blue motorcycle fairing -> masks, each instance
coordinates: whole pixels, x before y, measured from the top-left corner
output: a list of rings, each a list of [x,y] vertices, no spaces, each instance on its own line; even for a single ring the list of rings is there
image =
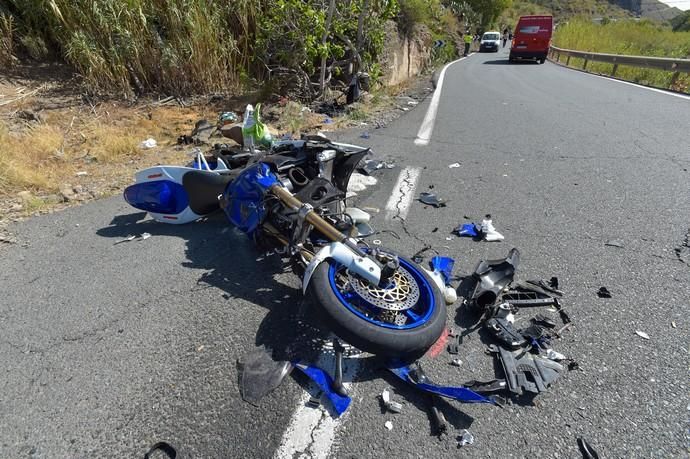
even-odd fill
[[[223,209],[231,223],[243,232],[249,234],[253,233],[263,221],[265,216],[264,197],[268,189],[279,182],[276,176],[272,173],[269,165],[264,163],[258,163],[247,168],[234,180],[228,185],[223,195],[225,205]]]
[[[164,214],[180,214],[189,204],[187,192],[181,184],[168,180],[158,180],[149,182],[137,183],[126,188],[124,192],[124,197],[127,203],[136,208],[150,212]]]
[[[342,415],[348,408],[352,398],[338,394],[333,388],[333,379],[324,370],[312,365],[308,365],[297,362],[293,362],[294,368],[297,368],[310,378],[323,392],[327,397],[331,403],[338,417]]]
[[[417,365],[408,365],[403,362],[390,362],[386,365],[387,369],[402,380],[410,384],[423,391],[466,403],[481,403],[496,404],[495,400],[483,396],[465,387],[442,386],[435,384],[431,381],[421,372],[421,368]]]
[[[430,260],[430,264],[432,271],[440,273],[443,278],[445,285],[449,285],[452,278],[452,272],[454,265],[454,258],[439,256],[435,256]]]

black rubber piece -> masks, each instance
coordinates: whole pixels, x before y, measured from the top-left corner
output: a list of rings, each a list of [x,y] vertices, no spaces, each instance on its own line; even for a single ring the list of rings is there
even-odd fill
[[[204,215],[212,212],[219,208],[218,196],[223,193],[227,185],[233,180],[233,176],[227,175],[209,174],[208,172],[196,171],[190,171],[183,175],[182,183],[188,195],[189,201],[189,206],[197,215]]]
[[[438,339],[444,331],[447,317],[445,301],[435,284],[424,271],[408,259],[404,257],[400,257],[412,266],[414,270],[426,279],[432,289],[436,306],[432,315],[426,323],[413,329],[399,330],[377,326],[357,316],[347,309],[338,299],[330,284],[328,273],[332,260],[321,263],[314,272],[307,293],[307,297],[315,311],[331,331],[348,343],[363,351],[378,355],[394,357],[407,357],[420,356],[430,348]]]
[[[168,443],[162,441],[154,444],[144,456],[144,459],[149,459],[154,451],[161,451],[170,459],[176,459],[177,453],[174,447]]]

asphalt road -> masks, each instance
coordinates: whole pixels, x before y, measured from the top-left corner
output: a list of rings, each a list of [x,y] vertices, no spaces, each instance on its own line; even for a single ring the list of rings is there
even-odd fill
[[[378,155],[394,159],[399,167],[421,167],[417,192],[431,188],[449,202],[446,208],[435,209],[413,202],[405,223],[384,220],[384,210],[400,170],[381,171],[378,184],[359,195],[359,204],[383,209],[373,220],[378,229],[395,231],[380,235],[385,245],[410,255],[428,243],[444,255],[455,257],[457,274],[470,273],[480,258],[502,258],[514,246],[523,253],[518,273],[520,279],[559,277],[574,325],[554,347],[581,365],[531,402],[510,403],[505,409],[447,403],[442,409],[454,428],[441,440],[431,435],[423,399],[385,374],[370,360],[363,361],[353,384],[354,406],[334,428],[333,457],[580,457],[574,438],[582,435],[605,457],[686,457],[688,453],[688,337],[690,333],[690,267],[675,255],[690,228],[690,197],[688,193],[690,102],[547,64],[508,65],[505,50],[497,54],[476,54],[448,68],[431,143],[415,147],[414,140],[428,105],[428,100],[367,140],[359,138],[360,130],[338,134],[339,139],[372,146]],[[156,224],[115,197],[31,220],[14,227],[22,243],[0,251],[0,386],[0,457],[140,457],[157,440],[171,441],[182,457],[271,457],[278,450],[307,384],[302,378],[290,378],[256,408],[240,400],[236,361],[259,343],[286,350],[313,331],[299,322],[299,283],[275,257],[264,258],[218,214],[207,221],[181,227]],[[423,362],[430,377],[445,383],[494,378],[496,368],[476,331],[464,339],[461,368],[451,367],[446,353]],[[458,223],[479,219],[489,212],[506,242],[490,243],[447,237]],[[404,405],[401,415],[382,414],[377,396],[387,386]],[[448,325],[459,331],[472,327],[472,318],[457,303],[449,309]],[[475,443],[458,451],[455,438],[463,428],[474,433]],[[114,244],[123,237],[150,232],[150,239]],[[311,445],[295,458],[318,454],[319,445]],[[599,286],[609,287],[611,300],[596,297]],[[517,317],[526,321],[535,311],[522,310]],[[615,238],[623,248],[604,245]],[[649,341],[637,336],[636,331],[648,333]]]

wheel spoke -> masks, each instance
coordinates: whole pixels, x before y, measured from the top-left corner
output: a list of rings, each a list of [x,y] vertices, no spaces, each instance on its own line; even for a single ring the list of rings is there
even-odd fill
[[[404,313],[405,315],[414,322],[416,322],[421,319],[421,316],[417,314],[413,311],[410,309],[408,309],[404,311]]]

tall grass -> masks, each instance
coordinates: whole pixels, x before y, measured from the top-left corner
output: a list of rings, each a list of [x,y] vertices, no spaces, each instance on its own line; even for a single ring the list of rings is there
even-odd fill
[[[563,48],[585,51],[630,55],[682,58],[690,58],[690,32],[673,32],[670,28],[644,20],[640,21],[628,20],[614,21],[607,24],[599,25],[583,18],[578,18],[558,27],[554,35],[554,45]],[[670,87],[673,73],[655,70],[620,66],[617,71],[617,77],[632,81],[665,88]],[[690,81],[688,75],[680,75],[676,81],[673,89],[688,92]],[[588,69],[598,73],[611,73],[612,64],[590,63]],[[571,65],[579,65],[582,61],[571,59]]]
[[[24,37],[37,37],[58,48],[60,52],[83,76],[87,85],[94,89],[119,90],[126,94],[151,90],[177,94],[205,92],[236,87],[251,58],[252,37],[255,33],[255,20],[260,0],[236,0],[232,2],[218,2],[211,0],[9,0],[24,27]]]
[[[14,35],[15,29],[13,17],[7,14],[0,13],[0,65],[6,68],[11,67],[14,63],[14,45]]]

